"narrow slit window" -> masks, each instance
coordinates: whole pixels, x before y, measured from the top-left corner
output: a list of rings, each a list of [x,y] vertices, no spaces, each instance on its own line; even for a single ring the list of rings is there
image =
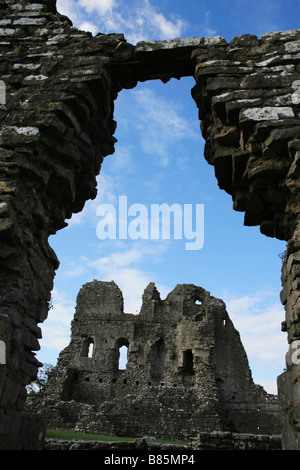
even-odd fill
[[[118,366],[118,370],[124,370],[127,368],[128,356],[128,346],[124,345],[119,348],[119,355]]]
[[[88,348],[88,357],[91,358],[93,357],[94,351],[94,343],[95,342],[91,341]]]
[[[85,339],[83,343],[82,356],[85,357],[91,358],[94,357],[94,339],[90,337],[90,338]]]
[[[187,351],[183,351],[183,370],[186,375],[193,375],[194,373],[194,363],[193,354],[192,350],[185,350]]]

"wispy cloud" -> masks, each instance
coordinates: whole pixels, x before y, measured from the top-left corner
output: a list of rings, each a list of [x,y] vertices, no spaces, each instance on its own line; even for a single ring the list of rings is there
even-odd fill
[[[141,306],[142,293],[149,282],[155,281],[155,276],[152,272],[148,271],[143,268],[145,262],[150,259],[158,261],[167,248],[167,243],[163,244],[158,242],[146,243],[136,241],[131,247],[126,246],[125,248],[115,251],[107,256],[92,260],[85,257],[83,261],[86,268],[93,271],[95,275],[98,279],[110,281],[114,280],[123,292],[125,309],[130,313],[138,313]],[[168,292],[168,288],[162,285],[159,286],[163,295]]]
[[[217,34],[217,30],[212,27],[210,17],[210,11],[206,11],[204,15],[203,31],[204,35],[208,37],[214,36]]]
[[[70,0],[58,0],[57,6],[59,12],[69,17],[73,22],[75,26],[81,29],[91,31],[94,35],[95,32],[108,33],[124,33],[127,40],[134,44],[139,41],[153,39],[168,39],[176,37],[180,37],[187,27],[187,22],[178,15],[172,14],[168,16],[164,14],[148,0],[139,1],[135,0],[130,3],[124,1],[108,0]]]
[[[267,289],[263,289],[248,296],[237,297],[226,293],[222,296],[226,304],[229,315],[240,335],[249,360],[251,369],[255,368],[256,374],[259,374],[261,370],[269,370],[270,375],[273,375],[273,381],[268,377],[264,376],[257,382],[266,387],[267,390],[276,393],[276,378],[283,370],[285,366],[284,359],[287,348],[287,343],[286,336],[281,331],[280,327],[281,323],[284,319],[284,309],[279,300],[277,300],[279,294]]]
[[[170,159],[174,160],[174,152],[176,156],[176,148],[179,142],[183,142],[185,138],[189,140],[199,138],[199,133],[197,127],[190,120],[183,116],[180,103],[173,100],[171,100],[157,94],[149,88],[135,89],[131,93],[133,106],[131,120],[132,118],[132,124],[136,129],[137,135],[139,136],[143,150],[160,166],[164,167],[168,166]]]
[[[147,244],[136,244],[131,247],[118,243],[119,249],[108,255],[95,259],[84,257],[83,256],[75,262],[71,262],[61,273],[61,277],[69,277],[71,283],[75,277],[80,277],[84,270],[84,283],[96,279],[100,279],[103,281],[114,281],[122,291],[124,300],[124,312],[138,314],[142,303],[142,295],[149,282],[155,281],[155,276],[143,268],[143,262],[147,257],[158,258],[165,248],[159,244],[153,244],[152,247]],[[63,291],[55,288],[52,293],[53,308],[50,309],[48,317],[42,327],[43,338],[39,341],[42,348],[40,360],[43,362],[49,362],[55,365],[59,354],[69,343],[71,330],[70,326],[75,312],[75,308],[76,300],[69,291]],[[171,288],[167,286],[157,283],[157,287],[161,294],[162,298],[166,297]]]
[[[112,12],[112,10],[116,7],[117,3],[116,0],[79,0],[78,3],[81,6],[89,13],[97,11],[96,12],[100,15],[105,15]]]
[[[54,350],[58,353],[59,352],[68,345],[70,337],[70,325],[75,312],[74,300],[71,300],[67,292],[60,291],[55,288],[52,293],[52,303],[53,307],[50,309],[47,320],[42,324],[42,339],[40,340],[40,344],[43,349],[47,349]]]
[[[93,23],[89,21],[85,21],[81,23],[80,22],[79,28],[80,30],[90,32],[94,35],[96,35],[99,31],[98,32],[98,27]]]
[[[247,352],[258,359],[266,361],[283,361],[286,345],[286,339],[280,328],[281,323],[284,319],[284,308],[276,298],[278,295],[267,290],[263,290],[252,295],[229,299],[226,303],[228,311],[236,327],[240,332]]]
[[[124,299],[124,308],[125,312],[135,314],[139,313],[142,301],[142,294],[149,282],[155,281],[155,277],[152,272],[147,271],[143,267],[144,260],[149,258],[158,260],[166,248],[164,244],[154,243],[150,245],[146,243],[136,243],[129,247],[119,242],[118,249],[106,256],[99,257],[95,259],[82,256],[76,261],[72,261],[64,267],[60,274],[61,278],[68,278],[72,283],[77,276],[79,279],[84,272],[84,283],[96,279],[100,279],[103,281],[115,281],[122,291]],[[60,290],[55,288],[52,293],[52,302],[53,306],[50,310],[47,320],[43,324],[42,331],[43,337],[40,342],[42,349],[44,355],[51,357],[59,354],[61,350],[69,344],[70,336],[70,327],[75,311],[76,298],[69,292]],[[169,293],[171,287],[160,284],[156,284],[163,298]],[[50,358],[46,362],[54,362]]]

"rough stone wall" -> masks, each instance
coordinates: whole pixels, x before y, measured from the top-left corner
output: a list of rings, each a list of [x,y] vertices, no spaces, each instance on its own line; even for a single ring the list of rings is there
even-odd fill
[[[294,30],[287,32],[264,34],[260,40],[255,36],[247,35],[235,38],[228,44],[221,39],[212,49],[198,47],[192,54],[197,84],[193,90],[193,95],[198,106],[202,132],[206,141],[205,150],[205,159],[214,166],[219,186],[232,196],[234,210],[245,212],[244,225],[260,225],[261,232],[268,236],[284,240],[291,240],[297,226],[299,201],[298,165],[300,136],[299,132],[300,78],[299,62],[300,58],[300,30]]]
[[[144,291],[140,315],[124,313],[122,293],[114,282],[93,281],[84,285],[78,294],[76,312],[74,316],[70,344],[60,354],[57,366],[52,370],[41,399],[32,399],[34,409],[40,409],[50,427],[69,428],[92,433],[139,437],[143,435],[150,435],[166,439],[188,439],[200,431],[229,430],[236,432],[275,434],[280,432],[278,403],[276,397],[268,394],[259,386],[253,383],[245,350],[221,300],[213,297],[202,288],[192,285],[177,285],[163,301],[153,282]],[[124,345],[128,346],[128,361],[125,369],[119,368],[120,347]],[[89,345],[93,345],[93,352],[88,355]]]
[[[200,47],[192,53],[197,84],[193,90],[193,95],[198,106],[202,132],[206,141],[205,157],[214,167],[219,186],[231,195],[234,209],[245,212],[244,225],[259,225],[262,234],[288,241],[282,270],[282,291],[280,297],[286,311],[286,317],[281,329],[288,332],[289,351],[286,358],[287,371],[279,377],[278,383],[283,419],[282,435],[284,448],[299,449],[300,445],[300,375],[299,360],[296,352],[300,339],[299,294],[299,219],[300,95],[300,29],[283,32],[264,34],[261,39],[250,35],[234,38],[228,46],[221,38],[214,51]]]
[[[236,450],[240,451],[244,450],[248,451],[259,450],[282,450],[281,437],[274,435],[273,436],[236,433],[224,432],[213,432],[211,433],[203,432],[198,434],[197,438],[192,443],[193,447],[199,450]]]
[[[120,36],[100,36],[93,38],[88,34],[73,29],[67,20],[56,14],[55,2],[41,1],[35,5],[30,2],[0,1],[0,64],[1,78],[6,88],[6,99],[0,110],[0,257],[1,261],[0,282],[1,286],[0,337],[6,346],[6,364],[0,366],[0,447],[22,447],[28,432],[22,431],[23,409],[26,396],[25,386],[35,378],[40,364],[36,359],[34,351],[39,349],[40,328],[36,325],[44,321],[47,315],[55,270],[58,266],[58,261],[48,242],[48,237],[65,226],[65,219],[82,209],[86,200],[96,196],[96,178],[104,156],[113,152],[113,102],[111,94],[111,81],[107,63],[120,41]]]
[[[6,102],[0,106],[0,234],[1,282],[0,340],[6,344],[6,364],[0,364],[0,440],[2,447],[18,448],[24,446],[25,418],[22,413],[26,396],[25,387],[35,376],[39,365],[33,352],[39,348],[40,329],[37,324],[46,319],[54,274],[59,262],[48,244],[48,236],[65,226],[65,220],[84,206],[85,200],[96,196],[95,179],[104,156],[113,152],[115,124],[113,120],[113,101],[120,89],[134,87],[138,80],[161,79],[165,82],[174,77],[194,75],[196,80],[193,96],[199,108],[202,132],[206,141],[205,156],[209,163],[214,165],[219,186],[232,195],[234,210],[245,211],[245,225],[260,225],[262,233],[288,241],[282,273],[283,288],[281,298],[286,310],[286,319],[282,330],[287,331],[290,348],[287,358],[287,371],[279,380],[279,393],[284,413],[283,441],[285,448],[300,448],[299,409],[299,361],[294,355],[299,339],[299,227],[299,61],[300,57],[299,30],[266,34],[259,39],[252,35],[239,36],[228,43],[222,38],[196,38],[139,44],[135,47],[126,43],[122,35],[92,35],[72,28],[70,21],[57,13],[55,0],[41,0],[37,3],[26,1],[0,0],[0,73],[6,88]]]
[[[187,455],[197,457],[194,451],[206,450],[236,450],[240,451],[244,450],[249,451],[266,450],[270,451],[281,450],[281,440],[280,436],[255,435],[251,434],[238,434],[227,432],[214,432],[210,433],[204,432],[198,434],[197,438],[193,439],[189,445],[167,444],[159,443],[154,437],[145,437],[136,439],[133,441],[114,441],[110,442],[98,441],[84,441],[76,440],[68,441],[64,440],[46,439],[44,447],[45,450],[83,450],[122,451],[127,450],[136,451],[157,452],[161,451],[167,454],[183,453],[187,452]]]

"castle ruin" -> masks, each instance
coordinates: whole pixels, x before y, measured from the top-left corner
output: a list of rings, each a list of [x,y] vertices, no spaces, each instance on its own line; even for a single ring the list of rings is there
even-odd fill
[[[154,284],[150,283],[144,291],[141,309],[138,315],[124,313],[122,292],[114,282],[94,281],[84,285],[78,294],[76,310],[73,321],[70,344],[60,353],[58,364],[51,372],[41,398],[33,396],[31,401],[32,410],[41,410],[49,427],[67,429],[93,433],[136,437],[148,435],[166,439],[187,440],[201,432],[224,431],[271,435],[280,433],[279,407],[277,397],[266,393],[261,386],[253,383],[246,354],[237,331],[230,320],[223,301],[213,297],[202,288],[190,284],[177,285],[163,301]],[[124,345],[128,350],[128,360],[125,369],[119,361],[120,350]]]
[[[0,131],[0,340],[5,346],[5,363],[0,364],[0,449],[34,449],[41,445],[44,428],[39,415],[25,414],[26,385],[36,378],[39,363],[35,357],[41,335],[39,324],[47,318],[54,276],[59,263],[48,242],[48,237],[66,226],[66,220],[83,208],[86,201],[96,197],[96,177],[106,156],[114,152],[116,122],[113,118],[114,102],[122,88],[132,88],[140,81],[159,79],[166,83],[172,77],[194,76],[195,82],[192,95],[198,108],[202,134],[205,140],[205,160],[214,167],[218,186],[232,196],[234,210],[245,212],[244,225],[258,225],[263,235],[287,241],[287,247],[282,269],[282,290],[280,294],[286,317],[281,326],[289,345],[286,358],[286,371],[278,379],[279,400],[282,412],[282,443],[284,449],[300,449],[300,364],[295,355],[300,340],[299,287],[300,266],[299,215],[300,102],[299,95],[300,73],[300,30],[265,33],[259,38],[251,34],[235,37],[229,43],[222,37],[204,38],[191,38],[130,45],[122,34],[95,35],[73,28],[70,20],[57,12],[55,0],[39,0],[34,4],[28,1],[0,0],[0,59],[1,85],[5,84],[5,100],[1,88]]]

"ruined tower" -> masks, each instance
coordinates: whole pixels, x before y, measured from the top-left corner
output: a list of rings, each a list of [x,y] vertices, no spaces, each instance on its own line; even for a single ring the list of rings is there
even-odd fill
[[[229,318],[224,302],[211,296],[209,292],[192,284],[177,285],[163,301],[154,284],[150,283],[144,291],[142,306],[139,315],[124,313],[122,292],[114,282],[93,281],[84,285],[78,294],[76,310],[73,321],[70,344],[60,353],[58,364],[52,371],[42,399],[34,404],[44,413],[49,426],[68,428],[94,433],[130,436],[154,435],[161,438],[184,439],[194,436],[200,431],[225,430],[263,434],[273,434],[280,432],[277,397],[267,394],[262,387],[253,382],[246,354],[237,331]],[[128,347],[128,361],[125,369],[118,362],[122,345]]]

